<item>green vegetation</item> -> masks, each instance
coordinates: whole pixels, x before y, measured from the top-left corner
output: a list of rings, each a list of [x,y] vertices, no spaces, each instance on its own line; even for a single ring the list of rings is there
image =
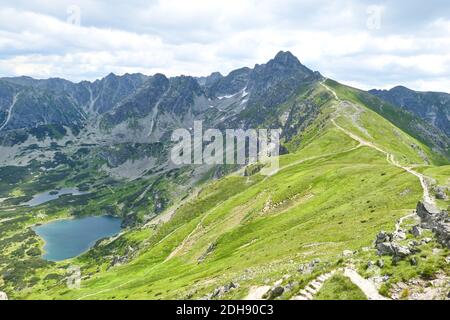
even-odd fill
[[[361,251],[363,247],[370,248],[379,230],[394,231],[396,221],[415,208],[423,193],[419,180],[411,174],[387,161],[386,154],[367,145],[361,145],[337,126],[361,137],[395,156],[399,163],[421,165],[420,170],[441,182],[448,178],[448,167],[436,167],[444,161],[416,138],[402,131],[368,107],[352,89],[332,83],[339,97],[356,105],[336,109],[334,97],[319,84],[303,88],[290,104],[306,100],[313,106],[319,107],[316,115],[306,128],[283,142],[289,153],[280,156],[280,170],[272,176],[261,176],[258,164],[242,170],[247,175],[229,174],[217,180],[210,181],[216,171],[208,171],[196,185],[197,194],[191,189],[182,188],[191,177],[191,167],[163,172],[149,172],[141,178],[126,182],[112,179],[98,169],[107,163],[108,157],[99,157],[86,148],[71,155],[52,171],[36,177],[32,173],[35,164],[23,171],[11,167],[21,173],[23,181],[19,188],[26,195],[39,188],[74,185],[88,188],[92,192],[80,197],[64,197],[36,208],[16,207],[7,202],[0,214],[0,220],[13,218],[0,224],[2,235],[0,242],[0,287],[6,289],[12,298],[37,299],[195,299],[204,297],[233,280],[239,287],[224,294],[221,298],[234,299],[246,297],[251,287],[272,283],[289,276],[283,283],[292,281],[293,289],[282,296],[287,299],[317,276],[343,264],[342,251],[347,250],[360,252],[355,258],[361,273],[370,276],[366,261],[377,259],[374,250]],[[30,229],[30,225],[72,215],[89,215],[111,213],[123,217],[128,228],[117,238],[99,241],[93,249],[78,257],[57,263],[48,263],[36,256],[43,244]],[[447,250],[434,255],[432,250],[438,243],[430,242],[415,256],[419,262],[418,267],[407,261],[391,263],[386,257],[383,273],[390,276],[389,283],[416,277],[431,277],[439,270],[449,268],[442,263]],[[364,295],[345,277],[337,275],[326,282],[316,299],[363,299]],[[64,282],[69,265],[80,265],[83,279],[80,290],[68,289]],[[299,272],[299,266],[310,262],[320,258],[320,264],[310,275]],[[122,145],[109,154],[119,157],[132,146]],[[140,146],[147,152],[159,152],[158,146]],[[150,219],[159,215],[168,218],[157,223]],[[7,185],[0,185],[2,192],[7,192]],[[124,263],[115,263],[117,257],[123,259]]]
[[[319,292],[314,298],[316,300],[367,300],[363,292],[346,277],[340,274],[337,274],[323,284],[323,286]]]
[[[265,278],[276,279],[285,272],[287,261],[293,260],[295,265],[316,258],[332,263],[343,250],[370,245],[379,229],[392,227],[394,221],[414,206],[421,193],[420,185],[412,176],[388,164],[383,156],[368,148],[360,148],[354,150],[323,157],[288,167],[271,177],[252,176],[250,182],[244,177],[231,177],[223,179],[205,189],[196,200],[181,207],[170,221],[151,233],[140,253],[132,263],[97,273],[84,282],[81,291],[68,291],[63,287],[48,288],[36,286],[25,297],[32,298],[56,296],[63,298],[79,298],[84,296],[102,299],[113,295],[117,298],[157,298],[202,297],[219,284],[240,277],[249,268],[255,271],[255,278],[241,282],[241,294],[251,285]],[[204,255],[211,243],[216,243],[215,249],[199,264],[199,258]],[[400,195],[407,186],[413,191],[405,197]],[[271,268],[267,266],[278,260],[279,265]],[[229,298],[240,294],[237,290]],[[111,290],[119,285],[120,289]]]
[[[421,120],[411,114],[393,106],[363,91],[343,85],[331,80],[327,80],[327,84],[333,88],[341,99],[351,102],[359,106],[365,107],[364,111],[365,119],[362,120],[363,127],[367,129],[373,138],[373,141],[391,151],[403,161],[418,164],[430,161],[437,165],[444,165],[449,163],[450,150],[446,150],[446,158],[431,151],[430,145],[434,145],[433,140],[425,135],[419,130],[420,126],[414,127],[410,124],[419,122],[423,128],[428,126]],[[347,117],[346,121],[350,120]]]

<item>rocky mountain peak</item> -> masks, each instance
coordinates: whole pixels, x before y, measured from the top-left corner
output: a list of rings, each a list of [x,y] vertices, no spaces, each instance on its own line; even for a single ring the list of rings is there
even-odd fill
[[[412,91],[412,90],[404,86],[398,85],[400,86],[396,86],[389,90],[392,91]]]
[[[104,78],[105,80],[114,79],[118,77],[112,72],[111,72]]]
[[[219,79],[223,77],[223,75],[219,72],[212,72],[209,77],[209,78],[214,79]]]
[[[281,51],[276,54],[276,56],[268,63],[274,63],[286,66],[295,67],[301,66],[302,65],[298,59],[298,58],[293,55],[290,51]]]
[[[267,80],[275,78],[296,78],[298,79],[303,78],[303,79],[311,77],[315,74],[312,70],[301,64],[298,58],[294,56],[291,52],[280,51],[276,56],[265,64],[255,66],[252,76],[254,78],[263,78]]]

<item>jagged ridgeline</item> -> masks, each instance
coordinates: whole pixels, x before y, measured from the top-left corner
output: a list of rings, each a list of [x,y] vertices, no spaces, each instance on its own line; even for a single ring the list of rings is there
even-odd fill
[[[313,298],[312,293],[299,294],[316,278],[325,283],[321,294],[314,288],[314,294],[325,297],[338,286],[353,286],[340,270],[352,260],[357,271],[345,269],[350,278],[367,272],[367,260],[378,253],[372,243],[380,231],[395,231],[397,219],[411,215],[411,224],[421,223],[413,213],[419,200],[432,200],[441,211],[447,207],[449,168],[449,95],[442,93],[418,93],[408,90],[375,91],[367,92],[345,86],[307,68],[289,52],[281,52],[265,64],[234,70],[225,76],[219,73],[204,77],[128,74],[121,76],[111,74],[101,80],[76,83],[61,79],[38,80],[26,77],[0,78],[0,291],[5,291],[10,298],[86,299],[167,298]],[[172,131],[182,128],[192,129],[195,121],[203,121],[203,129],[281,129],[280,171],[270,176],[261,175],[261,163],[246,165],[174,165],[170,160]],[[31,226],[62,218],[105,214],[121,217],[123,229],[120,235],[99,241],[93,248],[78,257],[55,263],[42,259],[43,243]],[[430,241],[420,241],[422,254],[413,250],[399,261],[384,257],[377,268],[380,277],[388,274],[383,293],[388,297],[395,288],[398,273],[404,281],[449,270],[444,263],[449,250],[441,246],[430,231],[424,234]],[[78,195],[68,194],[33,207],[23,206],[38,193],[76,187]],[[71,265],[80,266],[83,277],[80,289],[67,289],[67,268]],[[356,298],[366,293],[350,288]],[[436,255],[430,254],[436,248],[442,251]],[[411,268],[410,257],[417,263]]]

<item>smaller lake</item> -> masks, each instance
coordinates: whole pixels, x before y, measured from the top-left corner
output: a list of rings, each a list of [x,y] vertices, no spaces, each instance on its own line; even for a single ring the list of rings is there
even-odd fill
[[[87,193],[79,191],[77,188],[62,188],[62,189],[50,191],[34,195],[32,199],[24,204],[25,205],[32,207],[57,199],[61,196],[70,194],[71,195],[82,195]]]
[[[119,233],[121,229],[121,219],[109,216],[99,216],[95,217],[87,217],[75,219],[59,220],[32,228],[45,242],[43,259],[53,261],[59,261],[78,256],[92,247],[100,239],[113,236]]]

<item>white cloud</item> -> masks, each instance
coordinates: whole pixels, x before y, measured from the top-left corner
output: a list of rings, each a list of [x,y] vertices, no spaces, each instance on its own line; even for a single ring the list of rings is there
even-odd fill
[[[33,1],[18,0],[14,3],[0,0],[0,76],[28,75],[40,78],[55,76],[76,80],[99,78],[111,72],[122,74],[128,72],[204,75],[216,71],[226,73],[235,68],[266,62],[280,50],[291,50],[306,65],[340,81],[364,88],[402,84],[416,89],[448,91],[450,42],[450,6],[444,1],[428,1],[426,5],[419,1],[376,2],[372,1],[280,0],[244,0],[214,1],[205,0],[123,1],[75,1],[81,11],[81,26],[67,23],[67,9],[74,1]],[[367,29],[368,9],[370,5],[382,6],[379,29]]]

